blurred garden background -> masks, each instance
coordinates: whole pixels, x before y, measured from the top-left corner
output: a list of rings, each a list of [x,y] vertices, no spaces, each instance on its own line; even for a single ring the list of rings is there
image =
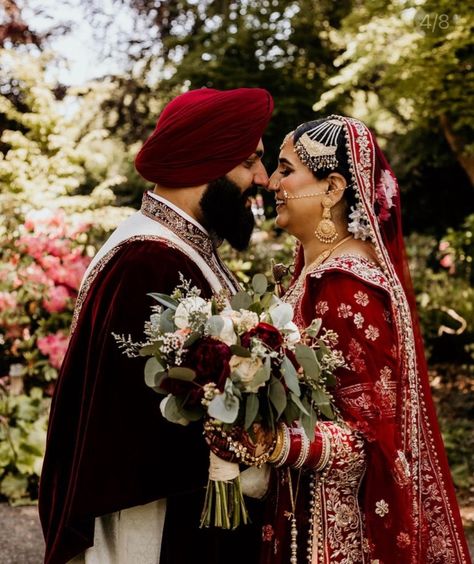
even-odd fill
[[[140,204],[142,192],[149,187],[134,171],[133,158],[152,128],[163,105],[184,90],[207,86],[221,89],[258,86],[267,88],[275,98],[275,113],[264,139],[268,171],[273,170],[282,136],[301,122],[331,113],[343,113],[362,119],[377,133],[402,189],[405,232],[430,367],[431,382],[454,479],[468,530],[474,525],[474,273],[474,13],[468,0],[341,0],[177,0],[0,0],[0,500],[15,506],[35,503],[42,460],[49,404],[67,341],[74,301],[82,275],[91,257],[113,228]],[[290,263],[293,240],[274,229],[272,203],[265,199],[265,214],[250,251],[239,255],[224,247],[224,256],[243,282],[256,272],[269,272],[270,258]]]

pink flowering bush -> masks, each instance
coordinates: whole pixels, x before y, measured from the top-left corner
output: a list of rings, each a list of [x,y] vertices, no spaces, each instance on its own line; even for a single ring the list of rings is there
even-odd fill
[[[82,277],[90,261],[86,251],[88,225],[70,221],[62,210],[43,209],[29,212],[17,232],[7,237],[2,246],[2,264],[0,271],[0,347],[2,354],[1,375],[8,376],[10,364],[22,364],[25,378],[25,386],[29,382],[37,384],[55,380],[67,347],[69,327],[74,303]]]
[[[82,278],[90,260],[86,252],[89,241],[89,228],[87,224],[74,222],[60,210],[30,211],[12,230],[0,231],[0,440],[7,447],[0,449],[0,497],[6,497],[11,503],[21,503],[36,497],[38,479],[40,474],[46,434],[48,409],[56,378],[68,345],[70,326],[74,304]]]

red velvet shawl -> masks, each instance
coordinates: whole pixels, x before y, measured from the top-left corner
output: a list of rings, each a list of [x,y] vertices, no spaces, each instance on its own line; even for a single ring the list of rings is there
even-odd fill
[[[144,320],[150,315],[150,306],[155,303],[146,293],[153,292],[169,293],[179,284],[179,272],[201,290],[204,297],[210,296],[211,290],[200,269],[181,252],[160,241],[137,241],[124,243],[96,277],[88,291],[60,373],[52,405],[45,458],[40,485],[39,511],[46,542],[45,564],[63,564],[93,544],[95,517],[167,497],[167,509],[160,564],[191,564],[200,553],[204,561],[216,564],[229,556],[236,564],[242,561],[244,546],[248,545],[253,554],[257,554],[255,526],[232,532],[198,529],[199,517],[207,476],[209,450],[203,439],[201,425],[194,424],[184,427],[169,423],[161,416],[159,405],[161,397],[145,385],[143,371],[145,359],[127,357],[121,353],[111,333],[131,334],[134,340],[142,339]],[[258,524],[258,516],[254,512],[254,522]]]

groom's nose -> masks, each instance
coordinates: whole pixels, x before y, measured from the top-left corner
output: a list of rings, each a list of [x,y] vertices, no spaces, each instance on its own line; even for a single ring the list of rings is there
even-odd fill
[[[260,162],[256,164],[256,168],[253,179],[253,183],[266,189],[268,185],[269,180],[267,172],[262,162]]]

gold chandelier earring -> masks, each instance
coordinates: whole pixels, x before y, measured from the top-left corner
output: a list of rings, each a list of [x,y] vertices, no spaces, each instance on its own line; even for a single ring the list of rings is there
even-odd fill
[[[338,238],[338,234],[337,229],[335,224],[332,220],[331,213],[331,208],[333,207],[334,203],[330,196],[325,195],[322,200],[323,211],[322,220],[318,224],[314,233],[318,240],[319,240],[323,243],[328,244],[332,243]]]

